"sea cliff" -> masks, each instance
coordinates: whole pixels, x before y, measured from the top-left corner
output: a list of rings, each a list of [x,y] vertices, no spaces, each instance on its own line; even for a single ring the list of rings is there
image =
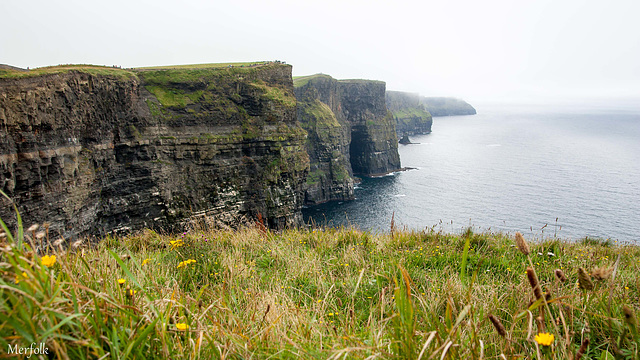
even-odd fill
[[[385,103],[385,83],[380,81],[364,80],[337,80],[327,75],[320,74],[294,79],[295,92],[298,103],[298,120],[308,133],[306,146],[310,161],[310,173],[306,183],[305,203],[314,204],[334,200],[345,200],[353,198],[354,175],[371,176],[387,173],[400,169],[395,122]]]
[[[243,218],[250,219],[262,218],[266,225],[276,228],[300,224],[303,188],[308,170],[308,157],[304,147],[305,133],[296,120],[296,103],[289,65],[268,63],[248,66],[207,66],[125,70],[86,66],[60,67],[28,72],[4,68],[0,76],[0,120],[3,130],[0,136],[0,188],[15,201],[26,224],[48,221],[50,234],[68,238],[145,228],[172,227],[186,220],[204,216],[216,223],[234,223]],[[0,219],[11,219],[15,216],[4,198],[0,210]]]
[[[405,135],[427,134],[431,132],[432,122],[433,124],[432,116],[421,101],[420,95],[413,93],[395,91],[387,91],[385,99],[387,107],[392,113],[396,122],[396,131],[399,138]]]

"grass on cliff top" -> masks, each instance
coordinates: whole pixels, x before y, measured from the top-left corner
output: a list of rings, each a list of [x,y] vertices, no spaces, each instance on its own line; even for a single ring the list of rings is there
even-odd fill
[[[414,107],[412,108],[405,108],[401,110],[392,111],[394,117],[398,118],[400,120],[414,118],[420,118],[424,120],[431,120],[432,118],[431,114],[427,111],[419,108]]]
[[[31,249],[47,235],[21,229],[12,234],[6,226],[0,249],[0,348],[42,343],[58,358],[87,359],[153,359],[291,358],[430,359],[568,359],[581,352],[584,359],[633,359],[640,357],[637,312],[640,307],[640,248],[593,240],[571,243],[550,239],[516,247],[511,235],[492,233],[447,234],[437,231],[393,231],[383,235],[347,229],[269,231],[258,222],[235,230],[201,227],[176,235],[160,234],[150,230],[124,237],[108,237],[91,246],[78,242],[65,249],[56,246],[36,255]],[[537,298],[530,283],[545,293]],[[528,256],[518,250],[525,246],[531,249]]]
[[[295,87],[299,87],[304,86],[314,79],[334,79],[330,76],[325,74],[313,74],[315,75],[301,76],[297,76],[293,77],[294,88]]]
[[[193,69],[216,68],[241,67],[248,67],[265,65],[273,63],[269,61],[256,61],[254,62],[242,62],[220,63],[193,64],[177,65],[165,65],[159,66],[139,67],[134,70],[157,70],[180,69]]]
[[[53,74],[63,74],[71,71],[75,71],[87,73],[94,75],[113,76],[115,77],[128,79],[136,77],[134,73],[128,70],[106,66],[79,64],[72,64],[68,65],[61,65],[36,68],[24,71],[13,69],[0,69],[0,78],[27,78]]]

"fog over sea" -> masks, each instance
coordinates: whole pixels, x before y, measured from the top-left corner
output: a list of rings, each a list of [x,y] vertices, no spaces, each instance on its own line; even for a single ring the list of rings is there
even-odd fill
[[[471,116],[435,117],[431,134],[409,137],[417,144],[398,145],[402,166],[416,169],[379,178],[365,179],[356,188],[354,201],[334,202],[304,209],[305,220],[331,226],[352,225],[364,230],[388,232],[394,212],[396,226],[418,229],[432,228],[449,232],[458,232],[471,225],[477,231],[519,231],[530,237],[557,237],[576,240],[587,236],[640,244],[640,101],[625,100],[525,105],[501,104],[473,104],[479,114]]]

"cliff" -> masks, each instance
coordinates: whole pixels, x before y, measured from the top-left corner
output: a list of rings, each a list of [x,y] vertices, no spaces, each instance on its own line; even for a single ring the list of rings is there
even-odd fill
[[[391,172],[400,169],[400,161],[397,149],[397,138],[394,119],[385,104],[385,83],[380,81],[360,80],[338,80],[326,75],[315,75],[298,78],[294,81],[296,97],[298,101],[298,120],[308,133],[306,146],[310,161],[310,172],[306,185],[305,202],[310,203],[319,203],[331,200],[343,200],[353,198],[353,175],[369,176]]]
[[[251,218],[262,216],[268,226],[277,228],[300,223],[303,188],[308,169],[308,158],[304,148],[305,132],[296,121],[296,104],[289,65],[270,63],[243,67],[189,66],[172,69],[141,69],[129,71],[102,67],[76,66],[37,69],[27,72],[9,69],[0,69],[0,120],[3,130],[0,136],[0,188],[16,202],[26,224],[49,222],[52,235],[60,234],[66,238],[150,227],[170,227],[190,218],[207,215],[216,222],[233,223],[244,217]],[[6,221],[14,217],[7,201],[1,200],[0,217]]]
[[[475,108],[463,100],[449,97],[422,97],[421,102],[431,114],[433,116],[443,116],[466,115],[475,115],[476,111]]]
[[[387,91],[385,98],[387,107],[392,113],[396,122],[396,131],[399,137],[405,135],[427,134],[431,132],[431,128],[433,121],[432,116],[421,101],[421,97],[417,94],[395,91]]]

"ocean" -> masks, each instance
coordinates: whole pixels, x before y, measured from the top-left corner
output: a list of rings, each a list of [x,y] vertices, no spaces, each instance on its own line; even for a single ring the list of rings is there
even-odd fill
[[[431,134],[410,137],[416,144],[398,145],[402,166],[416,169],[377,178],[366,178],[356,187],[354,201],[333,202],[303,209],[305,221],[326,226],[351,226],[374,232],[388,232],[393,218],[396,227],[421,230],[430,229],[456,233],[471,226],[476,231],[520,232],[532,238],[555,237],[575,240],[588,237],[640,244],[640,101],[589,102],[545,104],[474,104],[479,114],[471,116],[435,117]]]

